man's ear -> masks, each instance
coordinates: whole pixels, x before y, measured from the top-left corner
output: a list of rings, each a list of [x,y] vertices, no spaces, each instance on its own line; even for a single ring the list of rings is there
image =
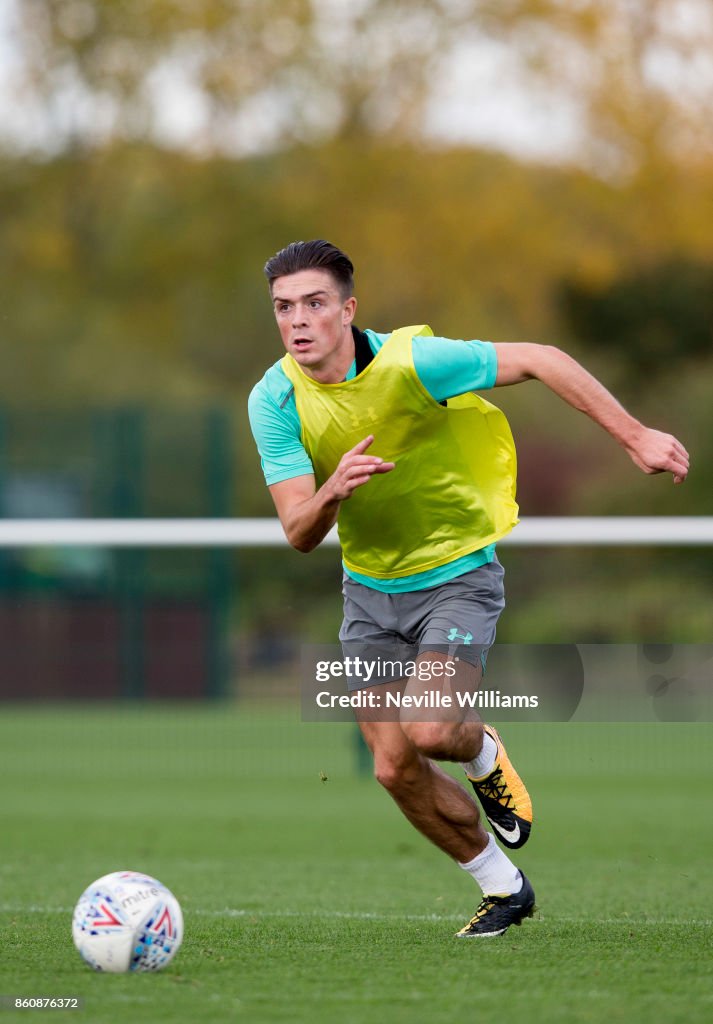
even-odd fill
[[[355,316],[357,305],[357,299],[352,295],[345,303],[343,309],[343,325],[345,326],[350,325],[353,321]]]

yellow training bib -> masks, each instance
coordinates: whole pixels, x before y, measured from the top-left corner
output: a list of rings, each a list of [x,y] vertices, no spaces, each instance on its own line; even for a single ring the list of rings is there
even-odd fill
[[[395,469],[383,475],[375,474],[368,483],[358,488],[340,508],[337,527],[347,569],[379,579],[394,579],[435,568],[487,546],[508,533],[517,522],[518,508],[515,500],[516,454],[510,427],[502,411],[473,392],[449,399],[445,408],[426,391],[415,370],[412,354],[412,337],[433,334],[427,326],[404,327],[393,332],[366,368],[354,379],[336,384],[321,384],[308,377],[288,353],[280,365],[294,386],[297,409],[302,425],[302,441],[313,464],[318,488],[331,476],[343,455],[370,433],[376,438],[367,452],[396,463]]]

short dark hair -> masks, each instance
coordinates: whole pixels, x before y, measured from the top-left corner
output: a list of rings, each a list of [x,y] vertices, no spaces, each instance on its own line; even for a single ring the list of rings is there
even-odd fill
[[[310,269],[319,269],[327,271],[332,277],[337,285],[341,296],[346,299],[354,293],[354,268],[351,260],[344,252],[326,240],[316,239],[309,241],[300,241],[292,242],[269,259],[265,264],[264,271],[269,283],[270,289],[277,278]]]

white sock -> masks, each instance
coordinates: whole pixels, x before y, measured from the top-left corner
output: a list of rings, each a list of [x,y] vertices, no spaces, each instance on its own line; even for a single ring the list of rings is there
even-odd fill
[[[462,763],[462,767],[469,776],[476,779],[481,778],[490,773],[494,768],[497,752],[497,742],[486,732],[484,732],[482,748],[478,755],[471,761],[466,763]]]
[[[459,866],[469,873],[479,885],[485,895],[507,895],[519,892],[522,886],[522,877],[520,871],[510,860],[497,844],[493,835],[489,833],[488,843],[484,850],[467,863],[459,863]]]

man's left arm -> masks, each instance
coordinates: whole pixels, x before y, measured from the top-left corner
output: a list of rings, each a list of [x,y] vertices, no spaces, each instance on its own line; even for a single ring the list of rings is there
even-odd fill
[[[572,407],[583,412],[607,431],[625,450],[636,465],[647,474],[671,472],[675,483],[682,483],[688,474],[689,457],[685,448],[674,436],[646,427],[627,412],[608,390],[575,360],[567,354],[553,346],[525,343],[494,343],[498,364],[495,387],[519,383],[531,379],[538,379]]]

